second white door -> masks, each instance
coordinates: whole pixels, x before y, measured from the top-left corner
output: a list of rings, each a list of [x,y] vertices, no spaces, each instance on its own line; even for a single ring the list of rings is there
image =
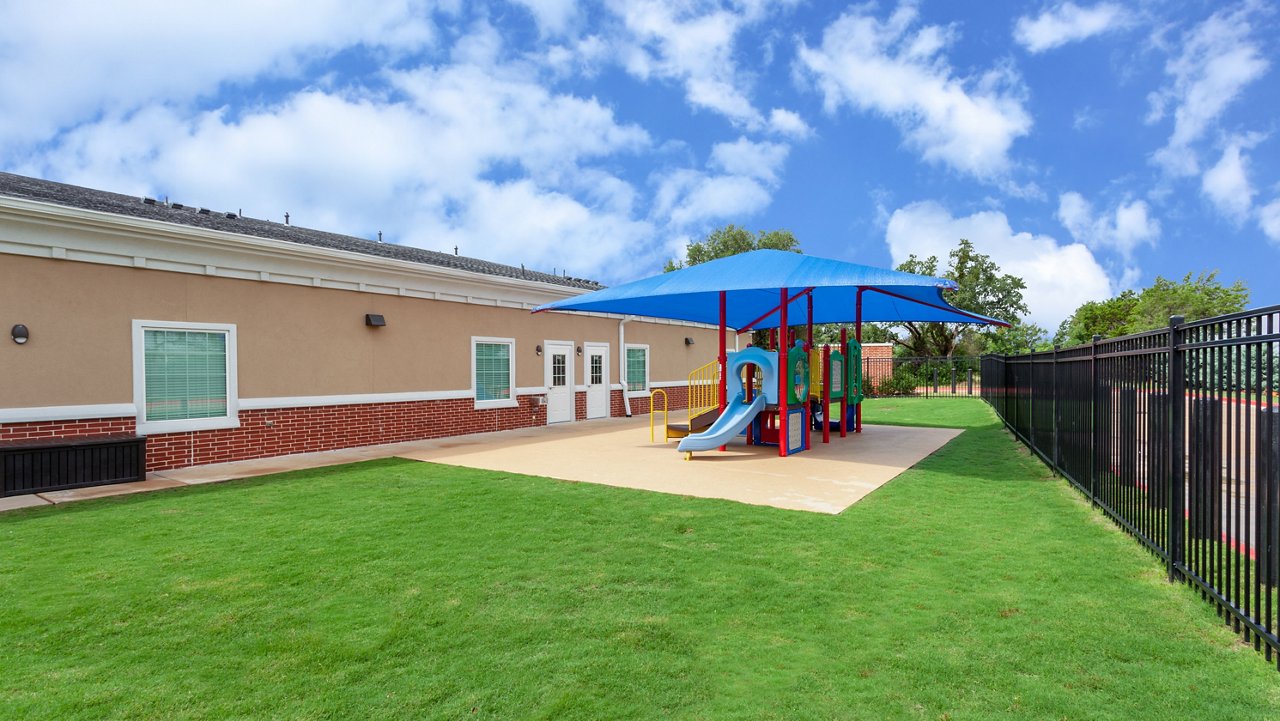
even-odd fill
[[[610,395],[609,358],[608,344],[586,343],[584,346],[586,358],[585,364],[586,384],[586,418],[591,419],[609,417]]]

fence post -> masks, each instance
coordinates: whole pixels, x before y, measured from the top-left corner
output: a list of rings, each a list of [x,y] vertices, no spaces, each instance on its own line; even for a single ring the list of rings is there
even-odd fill
[[[1255,540],[1254,545],[1257,567],[1257,577],[1261,583],[1275,587],[1277,580],[1277,539],[1273,529],[1277,508],[1276,487],[1280,480],[1280,406],[1273,405],[1260,411],[1257,425],[1258,435],[1255,464],[1255,481],[1260,487],[1255,492]]]
[[[1052,390],[1052,454],[1054,470],[1060,472],[1059,409],[1058,400],[1059,396],[1058,383],[1058,353],[1061,347],[1055,343],[1053,350],[1051,370]]]
[[[1185,426],[1186,393],[1185,388],[1185,360],[1181,347],[1181,326],[1185,321],[1184,317],[1175,315],[1169,319],[1168,360],[1169,409],[1168,476],[1170,486],[1167,493],[1169,513],[1167,546],[1168,568],[1168,578],[1172,582],[1182,579],[1179,568],[1184,562],[1184,536]]]
[[[1035,438],[1035,400],[1036,396],[1034,347],[1029,346],[1028,355],[1029,364],[1028,383],[1028,410],[1027,441],[1030,448],[1038,450]]]
[[[1097,345],[1102,336],[1094,334],[1091,341],[1090,383],[1091,387],[1090,402],[1090,462],[1089,493],[1091,502],[1096,508],[1097,502],[1099,439],[1099,425],[1098,398],[1099,386],[1097,368]]]

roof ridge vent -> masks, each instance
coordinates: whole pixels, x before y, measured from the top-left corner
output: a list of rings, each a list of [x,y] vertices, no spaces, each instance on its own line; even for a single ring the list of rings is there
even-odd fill
[[[181,203],[180,203],[175,202],[170,204],[170,207],[174,209],[178,209],[179,210],[184,209],[185,206]]]
[[[157,202],[155,198],[148,197],[144,195],[141,199],[141,203],[148,205],[156,205]]]
[[[200,207],[197,212],[202,215],[211,215],[211,210],[207,208]]]

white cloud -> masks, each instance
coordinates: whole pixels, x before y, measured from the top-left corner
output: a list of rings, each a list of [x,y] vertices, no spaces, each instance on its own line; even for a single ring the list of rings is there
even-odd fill
[[[766,142],[752,142],[741,136],[737,141],[730,143],[719,143],[713,146],[709,165],[728,174],[755,178],[775,184],[778,179],[777,175],[789,152],[789,145]]]
[[[1259,226],[1267,237],[1274,243],[1280,244],[1280,197],[1267,204],[1258,210],[1258,218]]]
[[[920,257],[937,256],[942,264],[961,238],[969,239],[978,251],[991,257],[1003,272],[1022,278],[1028,284],[1024,294],[1031,320],[1052,331],[1083,302],[1111,297],[1111,282],[1089,249],[1080,243],[1062,245],[1050,236],[1014,231],[1004,213],[992,210],[954,218],[946,208],[934,201],[923,201],[910,204],[893,212],[886,230],[886,240],[895,266],[912,254]]]
[[[773,108],[770,114],[768,124],[773,132],[796,139],[803,139],[811,135],[812,130],[799,114],[783,108]]]
[[[578,14],[577,3],[573,0],[511,0],[516,4],[523,6],[532,14],[543,36],[557,36],[566,33]]]
[[[433,44],[435,35],[426,3],[415,0],[352,3],[341,0],[284,0],[264,4],[255,0],[224,0],[213,13],[204,4],[143,1],[124,6],[92,0],[68,0],[55,6],[36,0],[6,2],[0,27],[0,146],[43,141],[53,136],[59,129],[102,116],[121,116],[159,99],[178,105],[215,92],[221,85],[247,82],[260,77],[295,77],[308,62],[356,44],[397,53]]]
[[[1193,144],[1204,136],[1231,103],[1238,99],[1246,86],[1262,77],[1269,70],[1269,62],[1251,36],[1252,30],[1249,20],[1258,7],[1254,2],[1246,2],[1232,8],[1221,10],[1195,27],[1182,38],[1181,53],[1166,64],[1166,73],[1172,77],[1172,84],[1149,96],[1151,110],[1147,117],[1147,123],[1157,122],[1164,117],[1169,106],[1173,104],[1174,129],[1166,145],[1153,155],[1153,161],[1171,175],[1183,177],[1199,173],[1199,162]]]
[[[398,100],[310,91],[233,119],[218,111],[190,117],[161,106],[79,127],[65,135],[38,168],[23,169],[29,173],[112,190],[170,196],[177,200],[279,221],[287,210],[296,224],[369,238],[382,229],[387,240],[442,250],[458,245],[464,254],[541,269],[568,268],[571,274],[614,281],[636,262],[659,261],[654,224],[636,213],[634,188],[594,163],[645,149],[650,141],[643,129],[618,123],[598,101],[552,93],[533,82],[461,65],[391,75]]]
[[[738,70],[733,58],[735,37],[741,28],[758,18],[764,8],[753,4],[742,14],[719,8],[705,10],[692,4],[662,0],[615,0],[610,7],[620,17],[628,33],[622,50],[625,67],[630,74],[643,80],[654,77],[679,81],[683,84],[687,102],[694,107],[715,111],[740,126],[752,129],[762,126],[763,118],[752,104],[745,89],[749,84]]]
[[[1091,7],[1081,7],[1072,2],[1063,2],[1045,10],[1034,19],[1027,16],[1020,17],[1015,24],[1014,39],[1031,53],[1039,53],[1123,27],[1127,24],[1127,14],[1122,7],[1111,3],[1100,3]]]
[[[1097,112],[1092,108],[1087,106],[1080,109],[1074,114],[1072,126],[1075,131],[1083,131],[1095,128],[1102,124]]]
[[[674,228],[684,228],[714,221],[739,219],[756,214],[768,206],[771,201],[771,194],[761,181],[751,177],[735,175],[710,175],[689,169],[682,169],[669,174],[661,180],[655,199],[654,212],[655,217],[666,217]]]
[[[1202,176],[1202,191],[1210,200],[1218,210],[1238,225],[1242,224],[1248,219],[1252,206],[1254,191],[1248,179],[1248,159],[1242,152],[1261,140],[1261,136],[1253,135],[1244,137],[1234,137],[1227,145],[1218,163]]]
[[[1136,248],[1144,244],[1154,244],[1161,234],[1160,222],[1150,215],[1150,208],[1144,200],[1138,200],[1119,204],[1111,211],[1095,214],[1091,203],[1077,192],[1068,192],[1061,195],[1057,217],[1074,239],[1096,249],[1108,248],[1118,251],[1125,260],[1129,259]]]
[[[940,52],[954,40],[955,32],[950,27],[928,26],[912,30],[919,16],[913,4],[901,4],[884,23],[866,13],[865,6],[848,11],[824,30],[821,47],[800,46],[799,66],[810,75],[823,96],[825,109],[832,114],[845,104],[858,111],[874,112],[893,120],[905,136],[907,144],[917,149],[927,161],[938,162],[983,179],[998,178],[1010,169],[1009,150],[1014,140],[1029,133],[1033,122],[1023,106],[1024,89],[1013,70],[1001,65],[973,79],[957,76]]]

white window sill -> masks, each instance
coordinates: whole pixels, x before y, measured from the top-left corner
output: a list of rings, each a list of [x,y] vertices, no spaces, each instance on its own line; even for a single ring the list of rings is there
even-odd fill
[[[519,401],[514,398],[510,399],[480,401],[475,401],[474,408],[476,410],[511,408],[515,408],[519,406]]]
[[[237,413],[236,417],[228,416],[212,418],[190,419],[163,421],[145,421],[140,418],[136,421],[136,432],[140,435],[150,435],[222,429],[239,428],[241,424]]]

